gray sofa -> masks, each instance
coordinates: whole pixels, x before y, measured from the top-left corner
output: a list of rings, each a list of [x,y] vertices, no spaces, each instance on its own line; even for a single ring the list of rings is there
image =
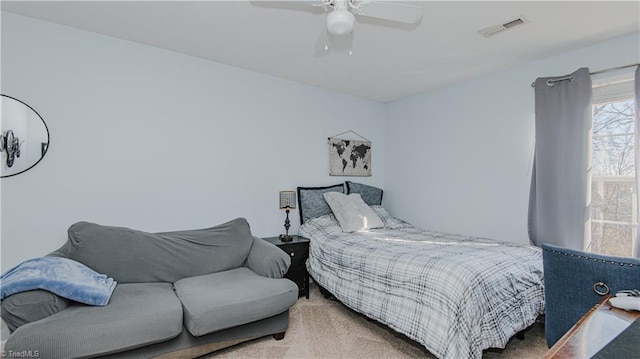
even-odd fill
[[[44,290],[34,290],[11,295],[2,301],[2,317],[12,331],[6,342],[5,351],[8,355],[35,352],[42,358],[74,358],[97,357],[130,358],[193,358],[258,337],[273,335],[275,339],[282,339],[288,326],[289,309],[297,300],[298,288],[292,281],[282,278],[290,264],[290,257],[274,245],[252,235],[246,219],[239,218],[212,228],[164,233],[150,233],[119,227],[111,227],[85,222],[74,223],[68,230],[68,241],[59,249],[49,255],[72,259],[118,281],[107,306],[91,306],[69,301]]]

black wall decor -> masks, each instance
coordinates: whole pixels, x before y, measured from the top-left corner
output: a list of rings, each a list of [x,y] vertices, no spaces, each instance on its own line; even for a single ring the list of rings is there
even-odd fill
[[[0,94],[2,103],[2,124],[3,128],[0,129],[0,154],[1,158],[0,167],[1,168],[0,175],[1,178],[11,177],[24,172],[32,168],[42,160],[49,149],[50,139],[49,129],[40,114],[30,106],[24,102],[8,95]]]

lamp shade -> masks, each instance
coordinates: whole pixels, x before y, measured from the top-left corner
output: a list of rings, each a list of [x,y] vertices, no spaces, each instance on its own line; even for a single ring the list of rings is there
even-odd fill
[[[296,207],[296,192],[294,191],[280,191],[279,194],[279,208],[282,209],[295,209]]]

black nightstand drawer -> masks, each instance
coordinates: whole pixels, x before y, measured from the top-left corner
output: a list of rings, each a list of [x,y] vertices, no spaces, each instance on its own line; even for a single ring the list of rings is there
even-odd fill
[[[285,244],[279,245],[280,248],[287,253],[288,253],[291,259],[292,265],[306,262],[306,260],[308,257],[308,243],[294,243],[290,244]]]
[[[277,246],[286,253],[288,254],[291,259],[291,264],[287,272],[284,277],[296,283],[299,289],[299,296],[304,295],[308,300],[309,296],[309,276],[306,267],[306,260],[308,259],[309,247],[309,240],[305,238],[297,236],[293,236],[292,240],[288,242],[281,241],[279,237],[275,237],[263,238],[267,241]]]

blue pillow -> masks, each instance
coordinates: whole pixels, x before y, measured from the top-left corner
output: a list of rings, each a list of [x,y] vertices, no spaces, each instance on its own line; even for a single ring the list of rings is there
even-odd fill
[[[379,188],[362,184],[349,181],[346,181],[347,194],[356,193],[360,194],[365,203],[370,206],[377,205],[382,205],[383,190]]]

